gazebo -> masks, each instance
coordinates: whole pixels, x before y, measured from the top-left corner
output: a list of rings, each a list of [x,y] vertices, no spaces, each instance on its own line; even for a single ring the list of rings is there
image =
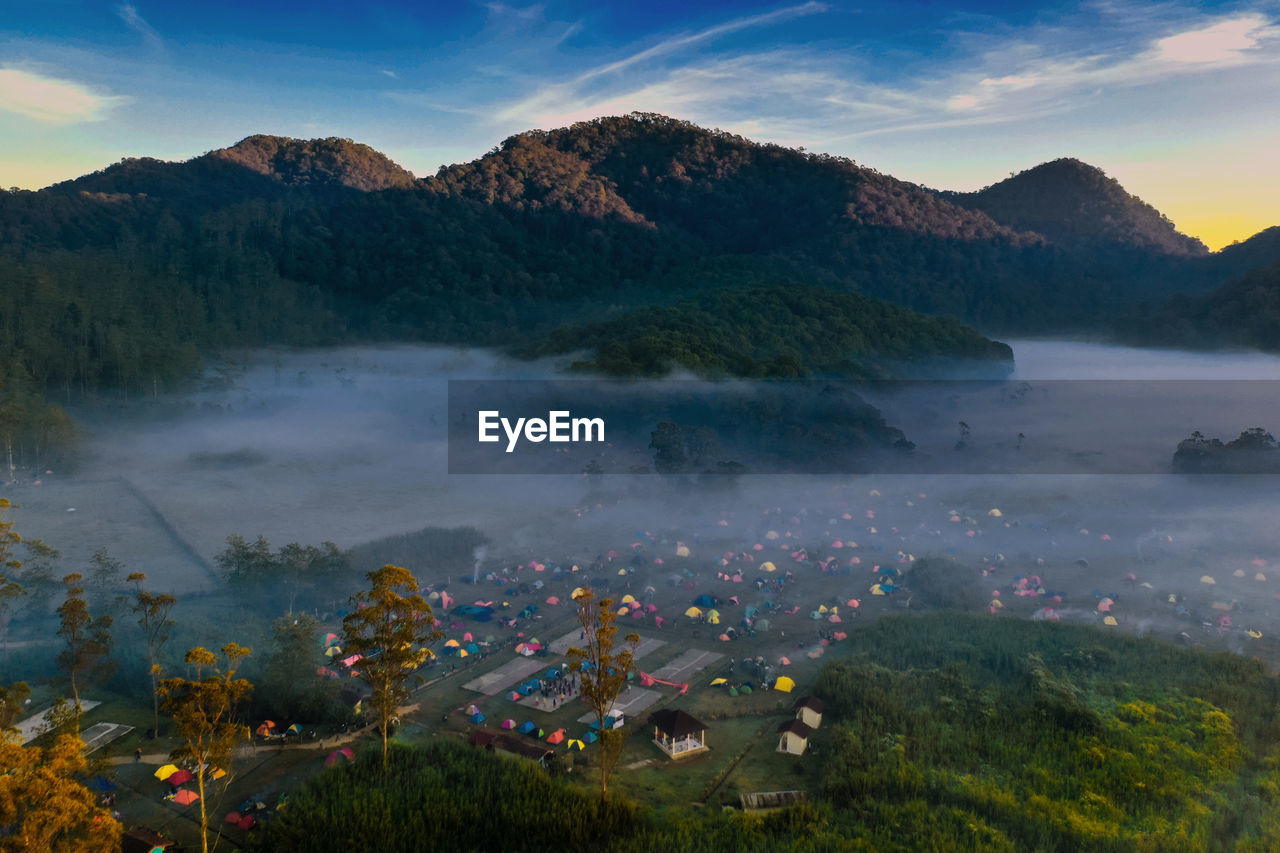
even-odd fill
[[[710,750],[706,742],[706,725],[683,710],[663,709],[651,714],[648,721],[654,728],[654,743],[674,761]]]

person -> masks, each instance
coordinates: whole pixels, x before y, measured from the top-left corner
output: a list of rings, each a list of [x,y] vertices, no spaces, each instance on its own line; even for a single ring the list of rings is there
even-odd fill
[[[135,748],[134,759],[134,763],[140,763],[142,756],[142,751],[141,747]]]

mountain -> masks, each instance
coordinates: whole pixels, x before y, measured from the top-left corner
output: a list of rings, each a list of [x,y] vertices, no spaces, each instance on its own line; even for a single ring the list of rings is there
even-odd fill
[[[1042,164],[974,193],[942,193],[942,197],[969,209],[986,213],[995,221],[1014,229],[1038,233],[1059,245],[1077,247],[1112,244],[1135,247],[1169,255],[1198,256],[1208,254],[1208,249],[1198,239],[1181,234],[1169,220],[1153,207],[1125,191],[1121,185],[1098,168],[1072,158],[1063,158]]]
[[[340,138],[302,140],[266,135],[255,135],[246,138],[230,148],[215,150],[204,157],[229,161],[290,186],[341,186],[366,192],[379,190],[412,188],[416,183],[416,178],[389,158],[367,145]]]
[[[259,135],[181,163],[137,157],[38,192],[0,192],[0,277],[14,284],[0,294],[0,362],[19,361],[35,387],[155,386],[186,374],[199,352],[221,347],[395,339],[525,347],[570,324],[586,327],[637,311],[685,303],[675,314],[633,314],[646,323],[671,321],[687,341],[710,293],[800,285],[887,302],[920,314],[952,318],[994,334],[1099,331],[1119,314],[1212,290],[1226,277],[1156,215],[1090,166],[1059,160],[970,198],[936,193],[843,158],[768,145],[664,116],[639,113],[515,135],[475,162],[448,166],[420,181],[370,147],[342,139],[298,140]],[[735,356],[747,351],[728,337],[699,344]],[[974,208],[977,197],[1007,201],[986,211]],[[729,336],[723,323],[707,323],[706,335]],[[818,347],[804,369],[822,372]],[[1039,213],[1010,218],[1007,208]]]
[[[614,214],[689,232],[724,250],[754,251],[807,241],[828,230],[861,227],[886,227],[942,239],[1003,241],[1012,245],[1037,244],[1041,239],[998,224],[983,213],[957,207],[925,189],[860,166],[847,159],[759,143],[661,115],[641,113],[586,122],[553,131],[531,131],[508,139],[495,151],[476,162],[443,168],[431,183],[442,192],[504,206],[522,208],[529,189],[555,185],[561,210],[573,209],[593,218]]]

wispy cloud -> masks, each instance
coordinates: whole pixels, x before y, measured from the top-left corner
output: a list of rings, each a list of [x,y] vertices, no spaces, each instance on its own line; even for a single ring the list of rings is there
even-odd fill
[[[0,68],[0,109],[26,117],[42,124],[61,125],[104,119],[111,108],[124,101],[122,97],[99,94],[76,82],[55,78],[16,68]]]
[[[1280,29],[1259,13],[1171,20],[1168,14],[1131,17],[1129,22],[1136,30],[1102,48],[1088,32],[1065,33],[1063,25],[1031,27],[1019,33],[1002,32],[998,43],[978,38],[946,61],[918,62],[916,76],[899,75],[890,82],[876,82],[843,52],[821,52],[801,47],[716,53],[707,43],[724,35],[825,11],[827,6],[814,2],[730,21],[692,33],[678,34],[559,80],[541,81],[524,95],[492,110],[493,121],[505,129],[556,126],[597,116],[640,110],[662,112],[779,142],[813,147],[867,137],[1024,121],[1088,108],[1107,94],[1152,85],[1176,85],[1184,78],[1251,67],[1280,69]]]
[[[115,11],[127,27],[139,35],[150,48],[158,50],[163,49],[164,45],[163,39],[151,25],[141,16],[136,7],[128,3],[123,3],[115,6]]]
[[[628,100],[626,94],[604,95],[593,91],[598,86],[613,83],[625,86],[635,83],[622,77],[621,72],[642,68],[663,59],[733,33],[754,28],[765,27],[799,17],[824,12],[828,7],[823,3],[811,0],[803,4],[787,7],[756,15],[740,17],[696,32],[669,37],[631,54],[586,70],[565,81],[544,84],[531,93],[498,110],[495,117],[501,123],[554,124],[559,118],[580,112],[579,105],[594,98],[606,101]],[[693,67],[678,69],[699,77],[706,74]]]
[[[380,69],[380,73],[392,79],[396,80],[400,80],[398,73],[392,70],[386,69]]]

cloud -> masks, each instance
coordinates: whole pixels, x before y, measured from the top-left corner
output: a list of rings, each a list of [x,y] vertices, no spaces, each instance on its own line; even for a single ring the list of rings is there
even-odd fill
[[[1163,38],[1155,42],[1154,53],[1158,59],[1178,63],[1191,63],[1196,64],[1211,63],[1220,64],[1249,60],[1245,52],[1256,51],[1269,33],[1274,34],[1261,16],[1252,15],[1222,21],[1213,25]]]
[[[621,72],[657,64],[658,60],[704,44],[717,38],[747,29],[768,26],[799,17],[824,12],[828,7],[822,3],[811,0],[806,3],[756,15],[741,17],[693,33],[671,37],[624,57],[589,69],[566,81],[544,84],[533,92],[499,109],[494,117],[500,122],[529,125],[555,124],[560,117],[580,113],[583,104],[595,99],[610,102],[634,100],[621,92],[599,96],[596,87],[619,83],[626,85],[631,82],[622,76]],[[695,67],[679,69],[695,77],[707,75]],[[682,102],[690,99],[680,95],[676,99]]]
[[[0,68],[0,109],[21,115],[43,124],[62,125],[104,119],[109,110],[123,101],[122,97],[97,94],[80,83],[54,78],[15,68]]]
[[[136,7],[128,3],[123,3],[115,6],[115,12],[128,27],[143,38],[150,48],[159,50],[164,47],[163,40],[150,24],[141,16]]]
[[[399,75],[395,71],[386,69],[380,69],[380,73],[390,78],[396,80],[400,80]]]

